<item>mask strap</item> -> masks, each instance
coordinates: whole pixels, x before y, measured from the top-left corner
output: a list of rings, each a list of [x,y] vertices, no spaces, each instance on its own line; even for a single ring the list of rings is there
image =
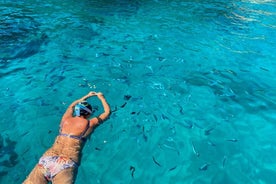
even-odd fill
[[[86,107],[82,105],[80,105],[80,108],[86,111],[91,114],[93,112],[91,110]]]
[[[92,114],[92,111],[86,107],[81,104],[77,104],[75,107],[75,114],[76,116],[80,116],[80,109],[82,109],[91,114]]]
[[[75,107],[74,112],[75,110],[75,115],[78,116],[80,116],[80,107],[78,103]]]

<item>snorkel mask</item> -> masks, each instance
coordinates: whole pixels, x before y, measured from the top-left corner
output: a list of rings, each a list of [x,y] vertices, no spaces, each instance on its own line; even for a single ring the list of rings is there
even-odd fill
[[[75,105],[74,110],[76,116],[80,116],[81,114],[81,110],[83,110],[90,114],[92,114],[92,111],[84,105],[81,103],[88,103],[84,101],[85,102],[77,103],[79,104]]]

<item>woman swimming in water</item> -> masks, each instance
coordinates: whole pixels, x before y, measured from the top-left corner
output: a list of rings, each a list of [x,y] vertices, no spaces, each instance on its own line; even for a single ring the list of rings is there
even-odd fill
[[[61,119],[59,135],[57,136],[55,141],[52,147],[45,152],[37,164],[23,183],[24,184],[46,184],[51,181],[54,184],[70,184],[74,183],[75,178],[76,174],[80,161],[80,154],[84,143],[86,139],[91,133],[95,127],[107,119],[110,113],[110,108],[105,98],[102,93],[90,92],[85,96],[80,99],[73,102],[68,108]],[[88,119],[92,113],[92,107],[85,100],[93,96],[97,96],[101,102],[103,106],[104,112],[98,116],[91,119]]]

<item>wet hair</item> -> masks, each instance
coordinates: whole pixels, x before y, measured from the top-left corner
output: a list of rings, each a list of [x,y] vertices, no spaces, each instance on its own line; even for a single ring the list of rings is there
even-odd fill
[[[78,116],[85,116],[90,115],[92,111],[92,107],[88,102],[84,101],[81,102],[75,106],[75,114]],[[86,108],[90,110],[90,111],[89,113],[87,109],[86,111]],[[77,108],[79,111],[80,112],[77,112]]]
[[[84,101],[80,103],[80,104],[84,106],[90,110],[92,113],[92,107],[88,102]],[[92,114],[83,109],[80,110],[80,115],[85,115],[85,116],[90,114]]]

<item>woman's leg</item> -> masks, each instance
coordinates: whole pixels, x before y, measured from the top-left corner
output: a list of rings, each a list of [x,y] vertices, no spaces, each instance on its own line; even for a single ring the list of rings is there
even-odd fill
[[[23,183],[24,184],[47,184],[48,182],[41,171],[41,170],[38,166],[37,164],[34,169],[33,169],[29,175]]]
[[[74,183],[77,172],[77,168],[75,167],[71,167],[66,169],[65,169],[61,171],[52,179],[52,183],[55,184],[72,184]]]

